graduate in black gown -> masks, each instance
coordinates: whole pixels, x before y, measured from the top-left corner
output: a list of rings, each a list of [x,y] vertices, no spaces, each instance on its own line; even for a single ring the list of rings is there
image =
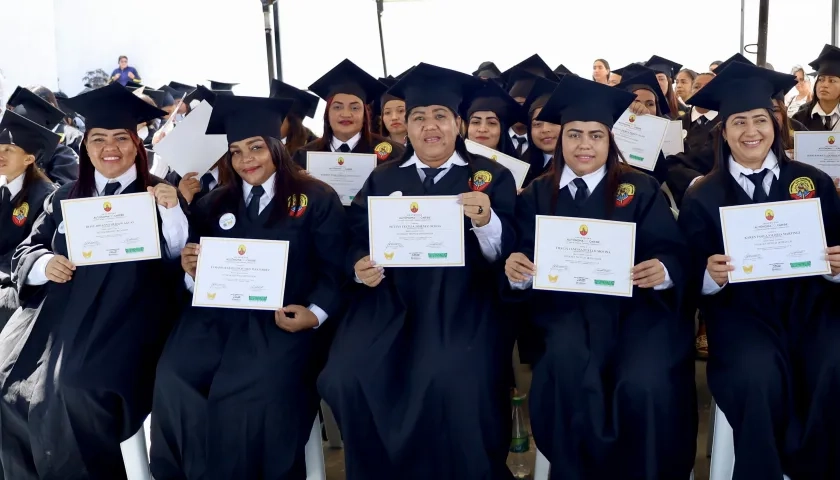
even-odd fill
[[[400,157],[404,151],[404,146],[371,132],[371,111],[366,105],[381,96],[387,88],[378,81],[349,60],[344,60],[314,83],[308,88],[327,103],[324,115],[324,132],[322,137],[305,145],[294,154],[294,161],[302,168],[306,168],[306,151],[331,152],[344,152],[368,154],[376,154],[379,163]]]
[[[560,81],[560,76],[555,73],[538,54],[534,54],[502,73],[500,78],[496,79],[501,85],[505,85],[511,97],[520,105],[524,105],[534,85],[533,77],[541,77],[556,83]],[[527,161],[525,154],[534,144],[529,135],[529,119],[525,118],[522,122],[513,124],[507,132],[513,142],[517,158]],[[523,71],[532,75],[522,75]]]
[[[840,48],[826,44],[817,59],[808,64],[816,71],[817,76],[814,86],[813,100],[802,106],[792,118],[800,122],[810,131],[840,131],[840,89]]]
[[[466,138],[507,155],[518,158],[512,138],[507,134],[509,127],[523,120],[522,107],[507,92],[491,79],[482,81],[483,87],[465,99],[462,118],[468,123]]]
[[[7,478],[19,480],[52,479],[124,479],[126,474],[119,444],[136,433],[151,409],[154,368],[174,319],[173,298],[183,276],[178,274],[180,253],[188,237],[188,224],[174,187],[150,175],[144,149],[136,132],[136,124],[161,113],[116,83],[70,99],[71,106],[86,118],[87,129],[81,157],[79,180],[65,185],[49,197],[28,238],[18,247],[12,260],[13,281],[17,284],[21,305],[0,334],[0,457]],[[62,215],[61,200],[136,193],[148,192],[156,200],[162,259],[76,267],[68,258],[67,229]]]
[[[654,54],[645,64],[646,67],[654,71],[656,75],[658,83],[666,99],[664,103],[668,105],[668,113],[663,115],[668,118],[678,119],[685,114],[687,108],[684,104],[680,103],[674,89],[674,80],[682,67],[682,65]],[[626,77],[622,81],[626,81]]]
[[[59,142],[58,135],[8,110],[0,121],[0,329],[19,306],[16,284],[12,281],[11,260],[17,246],[28,237],[34,223],[42,211],[45,198],[56,188],[36,165],[37,161],[43,156],[50,157]]]
[[[192,292],[200,242],[202,236],[289,241],[289,249],[284,308],[275,311],[195,307],[185,308],[158,364],[152,420],[151,471],[156,480],[193,479],[198,480],[231,479],[302,480],[306,478],[304,451],[320,401],[314,385],[326,354],[324,330],[318,328],[324,321],[335,322],[340,318],[346,259],[346,218],[339,197],[329,186],[305,174],[294,164],[279,139],[280,126],[293,100],[246,97],[219,97],[206,133],[227,135],[230,150],[224,161],[234,172],[232,182],[211,192],[192,207],[190,240],[181,256],[187,286]]]
[[[785,473],[792,479],[817,479],[840,478],[840,464],[836,458],[840,444],[840,418],[837,412],[837,394],[840,390],[840,330],[837,301],[840,276],[840,201],[830,177],[818,169],[787,158],[780,142],[779,126],[772,115],[771,96],[777,91],[790,89],[796,82],[795,77],[744,64],[733,64],[726,68],[691,100],[696,105],[718,111],[723,127],[717,137],[717,167],[687,191],[679,221],[692,253],[691,278],[696,295],[702,294],[699,306],[707,324],[709,355],[707,373],[709,386],[719,408],[724,412],[734,432],[735,461],[733,479],[778,479]],[[819,197],[832,275],[766,280],[728,285],[726,275],[736,267],[724,253],[719,207],[795,200]]]
[[[34,122],[47,129],[52,130],[63,121],[65,114],[60,110],[27,89],[19,86],[9,99],[7,105],[16,113]],[[63,185],[76,180],[79,174],[79,157],[71,148],[65,145],[59,145],[51,157],[41,159],[37,166],[54,182]]]
[[[688,479],[693,468],[697,427],[692,340],[694,323],[680,318],[680,303],[685,282],[684,269],[685,242],[655,179],[624,164],[609,129],[635,98],[631,93],[574,77],[565,77],[537,119],[563,124],[553,171],[535,180],[520,196],[517,207],[520,237],[517,250],[506,261],[505,293],[513,300],[529,303],[545,345],[545,353],[535,362],[530,397],[531,426],[536,445],[551,463],[552,470],[569,479]],[[636,224],[635,266],[632,270],[633,287],[631,298],[576,292],[557,292],[531,289],[534,275],[551,275],[550,271],[537,271],[533,262],[536,214],[631,222]]]
[[[516,83],[527,82],[531,84],[528,95],[523,105],[523,113],[525,117],[527,128],[527,136],[531,142],[521,159],[531,165],[523,185],[523,188],[550,169],[555,149],[559,136],[560,126],[549,122],[535,120],[551,94],[557,86],[557,82],[541,77],[535,76],[525,71],[519,70],[513,74]]]
[[[283,120],[280,134],[282,142],[291,156],[294,156],[298,149],[311,142],[316,140],[317,136],[309,129],[302,124],[305,117],[314,118],[319,101],[317,96],[276,79],[272,79],[270,97],[275,98],[286,98],[294,100],[294,104]]]
[[[318,389],[335,414],[344,439],[347,480],[510,479],[511,475],[505,464],[510,438],[509,380],[513,340],[511,320],[500,314],[496,279],[501,273],[501,263],[514,243],[513,214],[516,196],[514,178],[507,169],[487,158],[469,154],[458,132],[458,109],[466,90],[479,80],[474,77],[421,63],[391,89],[393,94],[406,101],[409,148],[401,159],[380,165],[371,175],[350,208],[351,243],[348,261],[361,285],[339,326],[326,367],[318,379]],[[465,211],[465,267],[385,268],[370,262],[367,200],[370,196],[459,195]]]

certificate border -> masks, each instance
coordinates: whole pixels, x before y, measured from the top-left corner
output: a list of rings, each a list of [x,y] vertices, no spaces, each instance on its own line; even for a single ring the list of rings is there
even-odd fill
[[[465,142],[468,151],[473,154],[485,156],[479,150],[489,150],[496,153],[500,156],[505,157],[505,159],[513,162],[522,164],[523,166],[527,166],[525,173],[520,182],[514,175],[517,190],[522,189],[531,165],[528,163],[516,158],[485,146],[466,138]],[[470,150],[470,146],[475,146],[479,151],[478,153]],[[498,160],[493,160],[503,166],[513,174],[513,171],[508,168],[504,165],[498,162]],[[488,157],[492,160],[492,158]]]
[[[635,262],[636,230],[636,223],[588,218],[582,217],[574,217],[547,215],[536,215],[535,229],[534,258],[534,264],[537,265],[539,261],[538,256],[539,250],[538,246],[539,238],[539,230],[541,221],[545,220],[550,221],[558,220],[591,223],[595,223],[610,224],[624,226],[631,228],[633,245],[628,272],[632,272]],[[631,298],[634,286],[631,278],[629,285],[629,291],[623,291],[616,293],[612,293],[600,290],[594,290],[586,288],[578,288],[560,287],[556,288],[546,287],[536,287],[537,282],[535,278],[531,287],[536,290],[557,291],[575,293],[586,293]]]
[[[160,259],[162,258],[157,206],[154,196],[147,192],[140,192],[140,193],[100,196],[61,200],[62,220],[65,224],[65,233],[68,259],[77,266],[86,266],[111,264]],[[71,257],[71,233],[70,231],[71,223],[66,222],[66,213],[65,202],[69,204],[90,202],[95,201],[101,201],[105,198],[122,198],[139,197],[141,196],[147,196],[152,203],[152,210],[154,217],[153,226],[154,224],[156,242],[155,243],[157,255],[151,255],[120,259],[85,262],[83,258],[81,263],[76,261]]]
[[[813,136],[815,137],[821,135],[827,137],[831,136],[840,137],[840,131],[798,131],[794,133],[794,146],[793,150],[794,154],[794,160],[804,164],[812,166],[827,174],[824,170],[816,165],[797,159],[801,158],[799,154],[800,146],[799,148],[800,143],[795,140],[799,136]],[[832,182],[835,178],[830,175]]]
[[[667,158],[670,155],[675,155],[681,153],[685,153],[685,140],[682,136],[682,131],[684,130],[682,127],[682,119],[669,121],[669,127],[666,131],[661,145],[660,150],[663,156]],[[677,125],[677,128],[680,133],[679,143],[683,146],[682,151],[676,153],[670,154],[666,154],[663,149],[664,147],[664,143],[667,138],[668,131],[672,125]],[[657,160],[658,162],[658,155]]]
[[[275,308],[274,306],[257,307],[245,306],[238,304],[215,304],[203,303],[196,300],[197,295],[194,293],[198,290],[199,280],[199,274],[201,262],[201,254],[199,254],[196,269],[196,275],[194,281],[194,286],[191,306],[199,307],[222,308],[230,309],[251,310],[274,311],[283,308],[285,300],[285,291],[290,243],[288,240],[272,240],[222,237],[201,237],[199,241],[199,245],[204,245],[206,240],[211,242],[228,243],[269,243],[280,244],[285,247],[285,251],[283,269],[280,288],[280,306]]]
[[[632,115],[648,117],[652,117],[658,121],[660,120],[667,123],[667,125],[664,131],[662,136],[659,141],[658,153],[656,154],[650,169],[648,169],[640,165],[635,165],[628,160],[627,164],[641,169],[647,171],[653,172],[657,163],[658,163],[659,155],[662,154],[662,146],[664,142],[665,137],[667,134],[668,127],[670,124],[671,120],[659,117],[655,115],[648,115],[650,114],[643,115],[633,114],[629,109],[624,112],[628,112]],[[624,156],[624,151],[620,153]]]
[[[375,256],[373,248],[373,217],[372,201],[406,200],[415,200],[419,201],[436,200],[450,200],[457,199],[457,195],[450,195],[446,196],[368,196],[368,206],[369,254],[372,260]],[[459,223],[460,237],[461,258],[460,262],[440,263],[382,264],[383,267],[464,267],[466,260],[465,245],[464,222],[463,218]],[[464,215],[463,205],[459,205],[462,218]]]
[[[373,166],[371,173],[377,166],[377,159],[375,154],[332,152],[327,152],[307,151],[306,160],[306,170],[311,176],[328,184],[338,195],[343,206],[349,206],[352,204],[352,200],[346,204],[344,202],[341,198],[341,194],[336,191],[334,187],[324,180],[312,174],[310,168],[310,157],[313,153],[316,157],[321,155],[328,156],[326,155],[335,156],[368,157],[372,160]]]
[[[767,202],[755,204],[748,204],[719,207],[724,249],[724,254],[730,257],[729,253],[727,233],[724,216],[726,211],[731,211],[748,208],[760,209],[772,205],[785,204],[791,202],[796,202],[797,204],[808,203],[816,203],[820,219],[823,219],[820,199],[818,198],[799,200],[790,200],[778,202]],[[756,281],[778,279],[807,277],[830,274],[831,270],[829,262],[825,259],[826,271],[795,274],[787,274],[773,275],[758,277],[751,277],[748,279],[739,279],[733,280],[731,271],[727,273],[728,283],[748,283]],[[820,225],[821,238],[823,247],[827,249],[824,224],[821,220]]]

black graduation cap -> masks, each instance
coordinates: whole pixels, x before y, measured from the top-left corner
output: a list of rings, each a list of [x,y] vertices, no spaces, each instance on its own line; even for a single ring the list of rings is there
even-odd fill
[[[502,73],[495,64],[494,62],[489,61],[485,61],[480,64],[477,70],[472,73],[473,76],[486,78],[490,79],[497,78],[501,77]]]
[[[0,144],[9,144],[18,146],[28,154],[36,156],[36,160],[52,157],[53,153],[59,142],[61,137],[53,132],[11,111],[7,111],[0,121]]]
[[[67,105],[66,101],[69,97],[62,91],[58,91],[54,94],[59,105],[59,109],[64,112],[67,117],[74,117],[78,114],[74,111]]]
[[[173,88],[168,85],[164,85],[159,90],[164,92],[166,94],[164,98],[164,104],[158,104],[159,107],[170,106],[174,105],[177,101],[184,97],[186,92],[183,92]],[[171,103],[169,102],[171,97]]]
[[[169,91],[161,90],[157,90],[148,88],[144,90],[144,94],[149,96],[155,102],[156,106],[160,108],[172,106],[175,104],[175,100]]]
[[[548,79],[557,82],[559,79],[552,70],[538,54],[535,54],[502,73],[502,77],[505,81],[507,85],[513,85],[511,76],[516,69],[523,70],[534,75]]]
[[[681,69],[683,65],[656,55],[654,55],[646,62],[645,66],[653,70],[658,73],[662,73],[673,80]]]
[[[12,106],[14,112],[48,129],[52,129],[64,119],[65,113],[57,108],[28,89],[19,86],[8,99],[7,104]]]
[[[718,65],[715,70],[716,75],[721,73],[724,69],[730,65],[735,62],[740,63],[751,65],[755,65],[753,62],[740,53],[737,53],[732,56]]]
[[[409,68],[395,77],[393,78],[399,79],[397,80],[404,78],[416,65]]]
[[[249,138],[258,136],[275,138],[279,140],[282,123],[294,104],[294,100],[286,98],[271,98],[236,96],[221,96],[216,99],[206,132],[207,135],[225,134],[229,144]]]
[[[656,96],[658,106],[662,115],[668,115],[671,111],[667,100],[659,84],[654,71],[650,69],[645,69],[648,70],[636,76],[628,77],[622,77],[622,81],[616,87],[627,91],[633,93],[640,88],[644,88],[652,93]]]
[[[276,79],[273,79],[271,83],[270,97],[275,98],[288,98],[296,101],[289,113],[294,113],[302,118],[307,117],[314,118],[315,113],[320,99],[317,96]]]
[[[88,131],[94,128],[135,130],[138,124],[147,122],[154,119],[166,116],[167,112],[151,106],[118,83],[113,83],[108,85],[74,97],[67,100],[70,107],[84,116],[86,127]]]
[[[186,96],[184,101],[189,104],[194,100],[203,101],[207,101],[212,107],[216,99],[218,95],[209,89],[202,85],[198,85],[191,93]]]
[[[185,93],[189,93],[196,89],[196,87],[178,82],[174,81],[170,81],[168,85],[170,87],[183,94]]]
[[[533,76],[533,85],[522,108],[528,113],[528,118],[530,118],[536,109],[544,107],[549,98],[557,87],[559,83],[542,77]]]
[[[376,79],[348,59],[345,59],[311,85],[308,89],[325,100],[339,93],[357,96],[366,104],[378,98],[388,89]]]
[[[565,124],[572,121],[599,122],[610,128],[632,103],[635,99],[635,95],[626,91],[574,76],[566,76],[555,90],[538,116],[537,120],[558,124]]]
[[[480,86],[468,94],[464,101],[462,118],[468,120],[473,113],[480,111],[491,111],[495,113],[503,124],[507,126],[513,125],[522,121],[523,113],[523,107],[517,102],[502,88],[492,79],[482,81]]]
[[[134,82],[130,82],[125,85],[126,90],[127,89],[133,92],[141,88],[152,88],[147,86],[140,83]]]
[[[612,73],[616,74],[622,77],[631,77],[643,74],[643,73],[652,70],[642,64],[636,63],[632,63],[628,65],[624,67],[612,70],[611,74]]]
[[[421,63],[415,67],[402,79],[397,82],[387,93],[397,98],[404,99],[406,103],[406,112],[410,112],[414,107],[433,105],[441,105],[449,108],[458,115],[460,111],[459,108],[465,95],[477,88],[481,81],[477,78],[460,72],[424,63]]]
[[[562,75],[562,76],[569,75],[574,75],[574,73],[562,64],[561,64],[553,70],[553,73],[559,76]]]
[[[808,64],[817,72],[818,75],[840,76],[840,49],[831,45],[826,44],[817,59]]]
[[[719,112],[724,121],[729,115],[761,108],[773,109],[771,99],[776,93],[782,90],[787,91],[797,83],[795,76],[773,71],[750,64],[735,61],[724,69],[718,68],[719,73],[702,89],[690,98],[694,106]]]
[[[221,82],[210,80],[210,89],[215,91],[219,90],[220,91],[232,91],[233,87],[239,85],[239,83],[231,83]]]

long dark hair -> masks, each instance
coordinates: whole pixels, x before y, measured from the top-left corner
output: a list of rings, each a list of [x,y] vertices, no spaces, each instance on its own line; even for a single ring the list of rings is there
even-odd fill
[[[88,129],[85,134],[79,150],[79,177],[69,194],[69,198],[85,198],[94,196],[96,192],[95,175],[95,169],[90,159],[86,146],[88,138],[92,129]],[[147,153],[142,141],[137,135],[136,130],[130,129],[125,129],[135,146],[137,152],[134,163],[137,174],[136,181],[139,192],[145,192],[147,187],[151,185],[152,177],[149,170]]]
[[[633,170],[627,164],[615,141],[611,130],[607,129],[609,138],[609,149],[606,162],[606,175],[604,181],[606,181],[604,193],[607,207],[607,218],[611,217],[614,210],[616,193],[619,185],[622,174]],[[565,161],[562,148],[563,134],[566,126],[562,126],[554,154],[554,161],[552,167],[542,175],[552,177],[555,186],[559,185]],[[554,188],[552,196],[552,214],[556,214],[556,207],[559,194],[559,188]]]
[[[286,117],[288,124],[288,134],[287,132],[285,147],[291,157],[298,150],[309,142],[309,137],[308,132],[304,126],[301,119],[297,114],[289,113]]]
[[[334,100],[334,96],[327,98],[327,103],[323,118],[324,122],[323,132],[322,137],[315,141],[313,150],[318,151],[329,150],[330,145],[334,136],[332,127],[330,126],[329,117],[330,108]],[[370,146],[372,144],[371,123],[371,118],[372,114],[369,105],[364,104],[364,110],[362,127],[361,132],[361,141]]]
[[[794,149],[793,134],[792,135],[793,127],[787,112],[787,109],[783,98],[774,98],[773,100],[775,107],[779,109],[783,121],[779,127],[782,144],[783,150]]]
[[[676,96],[673,85],[673,78],[666,76],[668,80],[668,87],[667,91],[665,95],[669,106],[671,119],[678,119],[680,111],[679,108],[679,103]]]
[[[290,207],[300,206],[300,199],[307,185],[316,184],[327,185],[322,182],[306,174],[294,161],[280,140],[272,137],[262,137],[267,146],[276,170],[274,182],[274,206],[269,219],[269,225],[288,217]],[[243,199],[243,180],[232,166],[232,156],[229,151],[224,158],[224,165],[220,165],[220,172],[228,168],[231,175],[231,181],[220,187],[221,191],[215,203],[215,208],[224,208],[238,205]],[[294,202],[290,205],[286,204],[290,198]]]
[[[36,164],[38,162],[33,162],[32,164],[28,165],[24,173],[23,184],[22,189],[16,197],[17,199],[14,203],[14,208],[19,208],[24,201],[28,198],[29,191],[36,182],[41,182],[52,183],[43,172]]]

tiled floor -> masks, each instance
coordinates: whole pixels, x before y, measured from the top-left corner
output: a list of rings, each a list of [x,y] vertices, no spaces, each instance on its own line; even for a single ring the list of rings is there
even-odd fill
[[[707,437],[709,426],[709,412],[711,399],[706,380],[706,363],[698,361],[696,365],[696,379],[698,394],[699,416],[700,422],[697,443],[697,454],[695,462],[695,480],[709,480],[709,459],[706,455],[707,451]],[[343,450],[325,447],[325,455],[328,480],[345,480],[344,459]],[[520,370],[520,380],[526,390],[530,385],[530,372],[527,367],[522,366]],[[533,463],[533,447],[531,454]]]

